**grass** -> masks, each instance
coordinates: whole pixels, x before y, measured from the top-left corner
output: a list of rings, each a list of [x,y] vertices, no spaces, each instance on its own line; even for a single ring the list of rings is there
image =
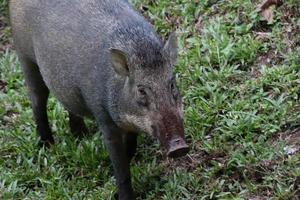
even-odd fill
[[[179,57],[176,69],[179,86],[184,98],[185,110],[185,125],[187,140],[191,147],[189,156],[176,160],[170,160],[164,157],[156,141],[144,135],[140,135],[138,153],[135,157],[131,169],[134,189],[139,199],[155,200],[160,199],[168,200],[181,199],[296,199],[300,197],[300,153],[288,155],[285,150],[289,143],[281,138],[283,133],[289,134],[300,125],[300,106],[299,102],[300,86],[300,7],[297,0],[288,0],[280,7],[275,9],[274,24],[266,24],[255,10],[258,1],[242,0],[206,0],[202,1],[178,0],[171,1],[133,0],[133,4],[153,23],[156,30],[165,38],[171,31],[176,29],[179,36]],[[48,106],[50,122],[58,143],[50,149],[38,149],[32,113],[19,63],[14,50],[8,50],[0,56],[0,199],[113,199],[116,188],[109,159],[95,123],[87,120],[90,131],[96,134],[77,143],[69,132],[67,115],[62,106],[52,96]],[[2,1],[0,11],[5,10],[7,1]]]

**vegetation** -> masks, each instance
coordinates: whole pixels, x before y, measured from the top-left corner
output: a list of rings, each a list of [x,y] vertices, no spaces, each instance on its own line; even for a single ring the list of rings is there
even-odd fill
[[[186,136],[191,148],[190,154],[184,158],[173,160],[166,158],[155,140],[143,134],[139,138],[138,152],[132,163],[133,186],[139,199],[155,200],[194,199],[294,199],[300,198],[300,136],[299,132],[300,120],[300,5],[298,0],[285,0],[281,6],[274,9],[274,18],[272,23],[266,23],[256,10],[259,1],[249,0],[133,0],[132,3],[153,23],[156,30],[164,37],[177,28],[179,39],[179,57],[176,69],[178,84],[184,98]],[[8,49],[0,57],[0,199],[113,199],[116,190],[111,165],[96,124],[87,120],[91,133],[97,133],[77,142],[69,132],[67,115],[62,106],[52,96],[49,101],[48,110],[53,132],[56,138],[56,145],[49,149],[38,149],[31,107],[24,86],[24,79],[14,50]],[[0,27],[1,45],[6,44],[9,37],[9,29]],[[0,13],[6,9],[7,1],[0,0]],[[0,16],[0,24],[6,20]]]

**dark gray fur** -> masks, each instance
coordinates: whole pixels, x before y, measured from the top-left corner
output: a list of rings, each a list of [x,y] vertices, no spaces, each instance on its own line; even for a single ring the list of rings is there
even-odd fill
[[[181,99],[175,85],[175,81],[172,74],[172,66],[176,60],[177,50],[175,37],[171,36],[168,42],[164,44],[154,31],[151,25],[124,0],[55,0],[51,1],[43,0],[10,0],[10,10],[15,46],[20,60],[31,99],[37,130],[42,142],[47,144],[54,142],[48,122],[46,107],[49,91],[61,102],[70,113],[70,121],[71,131],[78,135],[86,130],[81,117],[92,117],[98,122],[103,133],[106,145],[112,161],[119,191],[119,199],[133,199],[129,168],[130,159],[134,154],[136,146],[136,134],[139,130],[154,135],[169,150],[183,141],[182,110]]]

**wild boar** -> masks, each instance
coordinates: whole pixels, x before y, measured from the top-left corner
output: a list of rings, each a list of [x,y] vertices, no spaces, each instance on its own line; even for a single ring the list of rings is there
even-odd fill
[[[71,132],[80,137],[86,130],[82,117],[90,117],[96,120],[102,132],[109,155],[112,162],[118,189],[119,199],[134,199],[130,176],[130,161],[136,150],[138,132],[144,132],[157,138],[166,150],[168,156],[175,157],[185,155],[188,151],[188,146],[184,140],[183,113],[182,100],[176,85],[173,69],[177,56],[177,46],[175,34],[171,34],[167,41],[163,42],[150,25],[126,0],[56,0],[52,1],[30,0],[10,0],[10,14],[15,47],[22,67],[31,100],[34,117],[37,127],[37,133],[40,137],[42,144],[48,145],[54,143],[47,116],[46,106],[48,97],[50,92],[61,102],[69,113]]]

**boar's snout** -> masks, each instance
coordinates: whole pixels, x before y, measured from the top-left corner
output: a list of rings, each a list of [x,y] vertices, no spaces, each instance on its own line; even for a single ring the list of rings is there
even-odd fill
[[[189,149],[189,148],[184,139],[179,137],[170,140],[169,143],[167,151],[167,156],[174,158],[180,157],[186,155],[188,153]]]

